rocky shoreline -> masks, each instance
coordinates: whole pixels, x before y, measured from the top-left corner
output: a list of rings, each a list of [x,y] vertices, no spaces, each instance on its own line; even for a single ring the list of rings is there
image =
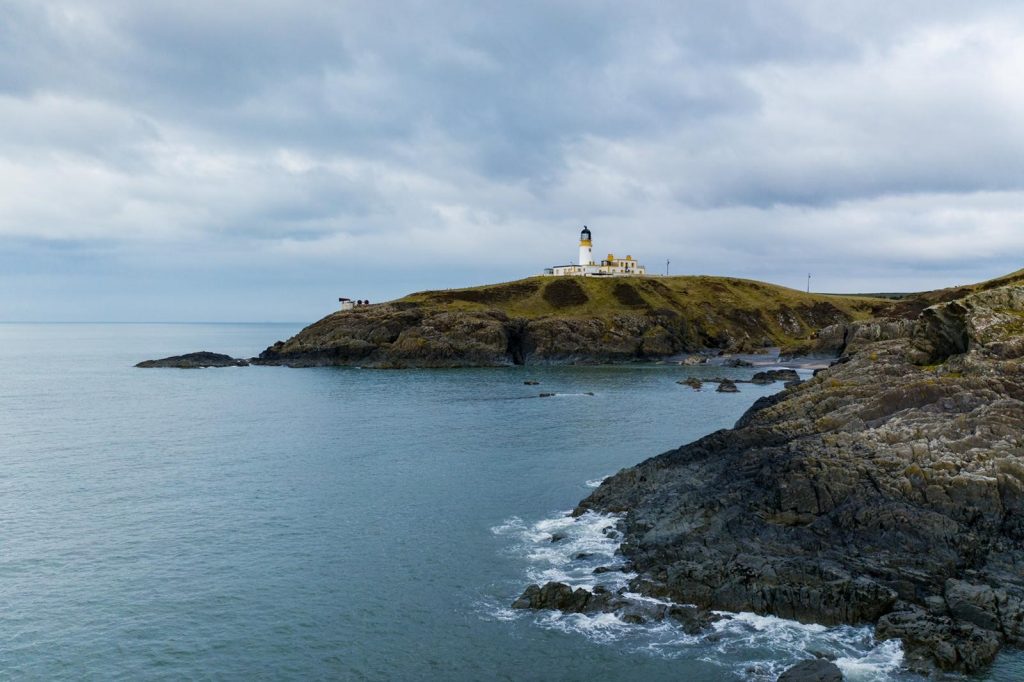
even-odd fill
[[[878,639],[902,639],[907,669],[927,673],[937,670],[974,672],[988,665],[1002,646],[1024,646],[1024,286],[1009,285],[975,293],[925,309],[915,321],[867,324],[843,333],[841,356],[833,366],[756,403],[731,430],[720,431],[613,475],[576,508],[577,516],[589,511],[624,514],[622,552],[636,576],[630,591],[707,611],[748,611],[821,624],[874,624]],[[620,595],[579,595],[555,586],[531,586],[516,603],[521,608],[582,608],[626,612]]]

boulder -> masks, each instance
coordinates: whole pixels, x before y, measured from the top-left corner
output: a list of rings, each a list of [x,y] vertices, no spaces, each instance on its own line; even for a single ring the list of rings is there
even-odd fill
[[[726,393],[738,393],[739,391],[736,385],[736,382],[728,379],[722,379],[719,384],[716,390],[717,392]]]

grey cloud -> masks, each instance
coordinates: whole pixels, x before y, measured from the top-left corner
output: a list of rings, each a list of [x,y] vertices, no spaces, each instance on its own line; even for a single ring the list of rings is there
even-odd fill
[[[468,272],[496,250],[492,232],[516,234],[510,269],[526,273],[565,255],[556,241],[583,221],[598,225],[612,248],[645,249],[651,259],[689,251],[699,238],[707,271],[737,265],[753,275],[770,272],[747,244],[770,238],[773,252],[819,260],[852,232],[870,246],[861,256],[908,264],[907,243],[889,235],[945,234],[947,216],[956,214],[961,250],[922,253],[920,269],[954,266],[957,251],[974,264],[996,261],[968,242],[988,239],[1005,252],[1018,243],[992,225],[1012,225],[1020,214],[1008,208],[1024,183],[1023,100],[1011,69],[1023,59],[1024,12],[1014,2],[772,2],[443,2],[172,2],[0,0],[0,179],[10,191],[0,198],[0,237],[86,243],[157,244],[219,245],[211,252],[270,253],[286,264],[353,253],[365,261],[436,262]]]

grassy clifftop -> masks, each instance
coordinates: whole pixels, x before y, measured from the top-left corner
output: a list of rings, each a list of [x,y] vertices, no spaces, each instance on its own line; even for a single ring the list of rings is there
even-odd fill
[[[649,277],[550,277],[538,276],[506,283],[448,290],[417,292],[398,301],[430,306],[444,306],[450,309],[477,310],[488,308],[500,309],[510,315],[529,318],[547,315],[605,316],[626,310],[662,307],[697,310],[710,305],[752,309],[830,305],[853,314],[868,312],[875,308],[888,306],[891,302],[876,297],[812,294],[768,283],[737,278],[701,276]]]
[[[706,339],[761,327],[770,340],[781,345],[805,338],[820,328],[841,318],[850,321],[866,319],[883,313],[893,307],[892,301],[872,297],[811,294],[773,284],[738,278],[699,276],[670,277],[534,277],[507,283],[451,290],[419,292],[396,301],[400,305],[414,305],[429,309],[472,311],[498,310],[513,318],[534,319],[553,317],[609,320],[622,315],[669,312],[700,326]]]
[[[598,362],[661,358],[704,348],[750,351],[769,346],[792,346],[811,339],[820,328],[863,320],[890,310],[894,302],[876,298],[818,295],[749,280],[715,277],[611,277],[607,278],[535,277],[507,283],[453,290],[419,292],[391,302],[331,314],[290,339],[268,348],[258,361],[270,364],[309,365],[351,365],[387,367],[525,364],[540,362]]]

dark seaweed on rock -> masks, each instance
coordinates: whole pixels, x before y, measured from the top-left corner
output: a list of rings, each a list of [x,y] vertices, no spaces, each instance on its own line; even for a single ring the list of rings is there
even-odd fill
[[[750,611],[823,624],[876,623],[878,637],[903,639],[910,669],[974,671],[988,664],[1002,645],[1024,646],[1024,431],[1024,285],[990,289],[925,310],[919,323],[895,338],[861,342],[830,369],[773,397],[760,399],[733,429],[719,432],[625,470],[606,480],[576,511],[627,512],[622,551],[640,574],[632,587],[647,594],[711,609]]]

